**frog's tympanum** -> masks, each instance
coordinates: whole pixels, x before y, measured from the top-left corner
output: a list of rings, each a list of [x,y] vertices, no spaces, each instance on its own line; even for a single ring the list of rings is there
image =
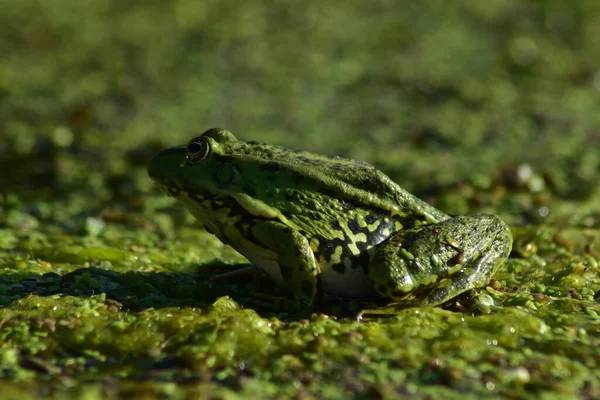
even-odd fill
[[[366,298],[378,294],[389,301],[425,305],[438,305],[468,290],[484,286],[508,256],[512,245],[511,233],[503,221],[493,215],[478,214],[450,217],[404,190],[384,174],[365,162],[292,150],[282,147],[237,139],[231,132],[221,129],[210,129],[184,146],[170,148],[155,156],[149,165],[149,175],[165,193],[183,203],[208,231],[238,251],[279,285],[285,295],[275,303],[291,310],[306,311],[313,305],[319,292],[344,298]]]

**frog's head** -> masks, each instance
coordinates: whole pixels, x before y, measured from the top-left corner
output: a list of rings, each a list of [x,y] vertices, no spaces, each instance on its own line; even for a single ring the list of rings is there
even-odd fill
[[[235,155],[235,150],[241,142],[229,131],[218,128],[214,128],[207,131],[200,136],[193,138],[185,145],[170,148],[159,153],[152,159],[148,168],[148,174],[158,185],[164,191],[169,195],[178,198],[183,192],[192,193],[202,196],[209,195],[228,195],[242,185],[240,162]]]

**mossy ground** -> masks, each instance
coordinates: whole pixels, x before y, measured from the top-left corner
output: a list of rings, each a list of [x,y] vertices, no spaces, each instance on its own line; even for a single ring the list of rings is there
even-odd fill
[[[598,262],[600,226],[600,63],[600,3],[594,0],[527,2],[505,0],[401,3],[388,1],[247,1],[63,1],[0,0],[0,359],[0,398],[200,398],[209,397],[392,398],[403,395],[419,398],[545,397],[600,397],[600,278]],[[301,319],[242,307],[248,289],[272,290],[259,280],[234,279],[211,285],[206,279],[245,260],[194,224],[191,217],[154,189],[144,168],[155,151],[180,143],[212,126],[226,127],[239,137],[371,161],[407,189],[449,213],[496,212],[508,222],[516,239],[512,256],[488,287],[440,308],[395,310],[388,316],[368,315],[361,321],[324,311]]]

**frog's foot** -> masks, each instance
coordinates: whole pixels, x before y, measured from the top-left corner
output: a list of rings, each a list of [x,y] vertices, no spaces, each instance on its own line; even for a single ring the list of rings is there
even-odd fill
[[[463,266],[460,270],[451,276],[443,280],[428,292],[421,302],[421,305],[429,305],[433,306],[441,304],[464,292],[477,288],[484,287],[489,281],[498,268],[504,262],[505,257],[500,256],[503,252],[502,246],[496,248],[492,248],[486,253],[475,259],[471,266],[467,265]]]
[[[507,226],[497,216],[480,214],[454,217],[444,221],[418,229],[401,232],[379,246],[372,255],[369,268],[369,278],[374,287],[382,296],[395,301],[432,306],[440,304],[466,291],[484,286],[508,256],[512,245],[512,237]]]

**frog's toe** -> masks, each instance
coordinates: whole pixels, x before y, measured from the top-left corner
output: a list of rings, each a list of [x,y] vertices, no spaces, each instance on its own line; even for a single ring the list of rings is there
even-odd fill
[[[487,252],[471,263],[442,281],[428,292],[421,304],[433,306],[441,304],[467,291],[485,286],[505,259],[502,255],[506,250],[506,245],[497,244],[498,248],[493,247]]]
[[[441,304],[466,291],[483,285],[488,281],[475,282],[482,279],[472,279],[477,276],[469,275],[462,271],[452,276],[452,278],[442,282],[438,287],[433,288],[423,300],[421,305],[429,306],[433,306]]]

